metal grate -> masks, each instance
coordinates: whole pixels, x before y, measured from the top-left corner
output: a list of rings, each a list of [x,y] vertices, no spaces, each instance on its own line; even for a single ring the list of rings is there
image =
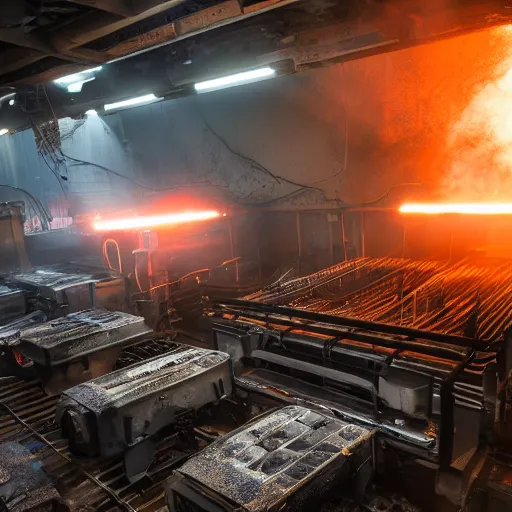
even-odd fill
[[[160,441],[156,455],[146,477],[132,484],[128,481],[124,472],[122,459],[118,457],[107,459],[88,459],[76,457],[69,451],[67,440],[62,438],[59,426],[55,422],[55,408],[60,396],[46,396],[40,381],[25,382],[17,378],[9,378],[0,383],[0,439],[4,442],[14,441],[23,445],[38,459],[42,461],[45,472],[52,478],[58,491],[71,510],[91,510],[103,512],[118,510],[137,511],[157,511],[165,507],[163,482],[194,450],[192,443],[189,448],[176,433]],[[173,343],[163,340],[158,340],[126,349],[120,359],[120,366],[131,364],[177,348]]]
[[[344,317],[351,317],[371,321],[492,341],[500,340],[504,331],[510,326],[512,315],[512,262],[487,262],[484,266],[464,262],[456,263],[385,258],[358,258],[331,267],[314,274],[284,282],[279,282],[247,298],[251,300],[276,305],[284,305],[309,311]]]

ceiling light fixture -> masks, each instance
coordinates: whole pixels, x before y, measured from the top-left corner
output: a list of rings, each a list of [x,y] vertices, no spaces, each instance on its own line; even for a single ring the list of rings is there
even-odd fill
[[[0,129],[0,136],[4,135],[8,133],[9,133],[9,129],[7,129],[3,128],[5,129]]]
[[[84,83],[90,82],[96,79],[94,78],[96,77],[91,77],[91,78],[72,83],[71,84],[67,86],[67,91],[70,93],[76,93],[81,92]]]
[[[97,116],[98,114],[96,110],[94,109],[90,109],[85,112],[85,114],[88,116]]]
[[[12,106],[16,105],[15,104],[15,100],[14,99],[10,99],[9,101],[9,105]]]
[[[89,75],[101,70],[102,66],[97,67],[86,70],[59,78],[59,79],[54,80],[54,83],[61,85],[65,85],[74,83],[82,81],[85,79],[89,78]]]
[[[106,111],[132,106],[148,103],[159,100],[163,98],[158,98],[153,94],[148,94],[143,96],[142,96],[125,100],[110,104],[105,104],[104,108]]]
[[[219,78],[197,83],[194,85],[196,91],[200,93],[221,89],[227,87],[249,83],[270,78],[276,75],[275,70],[269,67],[265,67],[249,71],[234,74]]]

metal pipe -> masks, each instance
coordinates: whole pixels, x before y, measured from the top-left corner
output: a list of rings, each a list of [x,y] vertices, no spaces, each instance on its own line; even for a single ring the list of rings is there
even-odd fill
[[[299,275],[301,272],[302,249],[302,236],[301,229],[300,212],[296,212],[296,230],[298,249],[298,269]]]
[[[234,235],[233,222],[231,215],[228,219],[228,224],[230,243],[231,259],[235,261],[235,279],[237,283],[239,280],[239,267],[238,260],[236,256],[236,244]]]
[[[363,320],[356,318],[337,316],[315,312],[283,306],[273,306],[257,302],[238,299],[231,299],[223,301],[221,305],[232,306],[243,310],[254,311],[300,319],[316,322],[333,324],[339,326],[352,327],[392,334],[407,336],[419,339],[442,342],[464,347],[472,347],[477,350],[484,351],[488,349],[489,345],[481,340],[460,336],[422,330],[413,328],[380,323]]]
[[[343,247],[344,261],[348,260],[346,244],[346,235],[344,219],[344,213],[342,210],[340,217],[341,229],[342,245]]]
[[[335,264],[334,263],[334,248],[333,243],[334,243],[333,239],[332,226],[331,222],[329,220],[329,215],[327,215],[326,218],[328,230],[329,250],[329,260],[331,265]]]
[[[360,215],[360,231],[361,251],[361,257],[365,257],[366,256],[365,237],[365,216],[364,218],[365,212],[361,210]]]

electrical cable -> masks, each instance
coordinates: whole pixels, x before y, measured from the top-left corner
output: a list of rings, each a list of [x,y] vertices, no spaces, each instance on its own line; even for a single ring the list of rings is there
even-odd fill
[[[60,162],[56,163],[55,161],[53,162],[57,169],[52,168],[46,159],[44,152],[45,151],[38,147],[38,153],[46,165],[52,173],[56,178],[64,194],[64,195],[68,195],[62,184],[61,179],[63,179],[61,175],[59,174],[58,169]],[[46,152],[51,159],[51,153],[55,153],[55,149],[47,140],[44,134],[38,125],[30,118],[33,129],[37,130],[38,133],[46,147]]]
[[[305,188],[301,188],[291,192],[270,200],[261,202],[253,203],[245,203],[241,202],[242,206],[253,207],[261,207],[270,206],[287,198],[303,194],[310,189]],[[246,200],[248,196],[247,195]]]
[[[243,258],[240,257],[237,257],[224,261],[216,267],[209,268],[205,268],[198,270],[193,271],[188,273],[174,281],[170,282],[163,283],[149,288],[146,292],[143,291],[138,281],[137,272],[137,267],[135,267],[135,277],[141,294],[147,293],[161,288],[171,286],[177,284],[197,275],[203,273],[207,272],[211,273],[213,271],[221,268],[227,265],[238,262]],[[136,293],[132,295],[139,295]]]
[[[331,208],[334,210],[338,210],[341,208],[349,208],[369,206],[376,204],[387,198],[392,190],[404,186],[424,186],[422,187],[437,186],[433,183],[423,182],[406,182],[393,185],[387,189],[385,193],[373,200],[365,202],[355,203],[348,203],[340,201],[341,205]],[[248,207],[252,206],[257,207],[264,207],[273,205],[275,203],[300,193],[303,193],[307,190],[296,190],[292,192],[268,201],[256,203],[239,203]]]
[[[172,187],[153,187],[144,185],[136,181],[131,178],[99,164],[98,164],[84,160],[74,158],[67,155],[60,150],[61,154],[66,158],[77,163],[71,165],[68,167],[81,166],[92,166],[101,169],[106,172],[128,181],[138,187],[148,190],[157,192],[162,191],[166,191],[183,188],[187,188],[199,186],[223,188],[228,188],[228,185],[215,185],[208,181],[191,182],[187,184],[171,186]]]
[[[58,173],[58,171],[54,170],[49,164],[41,151],[39,155],[42,159],[46,165],[55,177],[57,180],[61,189],[65,196],[66,194],[67,196],[67,191],[65,190],[63,185],[61,181],[62,177]]]
[[[344,202],[343,207],[350,207],[348,208],[363,206],[369,206],[378,203],[389,196],[389,193],[393,190],[400,187],[407,186],[423,186],[421,187],[435,186],[435,184],[426,182],[403,182],[405,183],[400,183],[393,185],[387,189],[387,191],[376,199],[371,201],[356,203],[349,204]]]
[[[242,259],[240,257],[236,257],[229,260],[226,260],[216,267],[210,268],[206,268],[190,272],[176,280],[172,282],[165,283],[151,287],[148,291],[152,291],[160,288],[173,285],[186,280],[199,274],[207,272],[211,273],[212,271],[223,267],[229,264],[234,263]]]
[[[42,215],[42,220],[41,218],[42,224],[44,220],[44,226],[46,226],[46,230],[49,230],[49,225],[53,219],[51,215],[37,198],[24,189],[19,187],[4,184],[0,184],[0,187],[4,188],[8,188],[21,191],[23,193],[35,204]],[[36,210],[36,208],[33,209]]]
[[[137,255],[140,253],[136,252],[135,255],[134,270],[134,274],[135,280],[140,292],[140,294],[144,294],[146,292],[144,292],[140,283],[140,281],[138,273],[138,266]]]
[[[107,262],[108,266],[110,270],[118,270],[113,268],[108,255],[108,245],[113,243],[117,250],[118,265],[119,267],[118,271],[122,274],[123,273],[122,268],[122,263],[121,254],[118,242],[113,239],[109,238],[105,239],[102,245],[102,251],[103,255]]]
[[[254,203],[253,206],[260,206],[264,204],[272,204],[285,198],[307,190],[315,190],[321,193],[326,200],[325,191],[321,188],[299,183],[284,177],[276,175],[257,161],[236,151],[216,132],[213,129],[201,114],[205,125],[213,135],[217,137],[229,151],[256,166],[256,168],[272,177],[277,183],[282,182],[299,187],[299,190],[294,191],[279,198],[274,199],[266,203]],[[134,185],[147,190],[154,191],[166,191],[184,188],[202,186],[224,188],[229,189],[229,185],[215,185],[208,181],[203,181],[163,188],[146,186],[120,173],[99,164],[68,156],[60,147],[51,149],[57,149],[63,157],[76,163],[74,165],[89,165],[101,169],[106,172],[128,181]],[[43,85],[43,90],[55,121],[58,122],[55,112],[51,103],[45,87]],[[346,130],[346,138],[348,133]]]
[[[50,145],[50,148],[55,152],[59,152],[63,158],[75,162],[75,164],[70,166],[83,165],[89,165],[100,169],[108,173],[130,182],[136,186],[148,190],[157,192],[162,191],[166,191],[183,188],[202,186],[224,188],[230,188],[226,185],[215,185],[208,181],[193,182],[185,185],[179,185],[168,187],[152,187],[141,184],[131,178],[111,169],[99,164],[94,163],[86,160],[74,158],[64,153],[61,147],[55,148]],[[58,123],[58,120],[46,90],[45,86],[42,86],[47,101],[55,121]],[[45,137],[41,134],[44,141]]]
[[[346,95],[344,95],[345,123],[345,149],[344,164],[342,168],[331,176],[314,182],[310,185],[302,184],[275,174],[254,159],[242,154],[231,148],[227,141],[216,132],[215,132],[201,113],[201,117],[205,125],[212,134],[220,140],[229,151],[251,163],[278,182],[281,181],[299,187],[299,189],[291,192],[279,197],[268,201],[257,203],[239,203],[248,206],[268,206],[287,198],[292,197],[297,194],[301,194],[307,190],[315,190],[321,192],[326,200],[325,190],[311,185],[318,183],[334,178],[346,170],[348,159],[348,113]],[[118,177],[124,179],[141,188],[153,191],[167,191],[182,188],[201,186],[225,188],[230,188],[226,185],[215,185],[208,181],[203,181],[163,188],[159,187],[152,187],[141,184],[130,178],[120,173],[99,164],[71,157],[58,148],[63,158],[76,162],[76,165],[88,165],[93,166]],[[374,200],[365,202],[355,203],[343,203],[343,207],[350,207],[367,206],[375,204],[388,197],[389,193],[394,189],[403,186],[429,186],[429,183],[413,182],[408,183],[398,183],[388,188],[386,192]],[[58,122],[52,105],[50,101],[44,85],[43,90],[53,115],[56,122]]]
[[[305,189],[310,189],[320,191],[325,197],[325,191],[321,188],[310,185],[299,183],[279,175],[274,174],[274,173],[257,161],[232,149],[228,142],[213,129],[204,116],[201,115],[203,122],[208,129],[230,152],[254,165],[259,170],[270,176],[278,183],[283,182]]]

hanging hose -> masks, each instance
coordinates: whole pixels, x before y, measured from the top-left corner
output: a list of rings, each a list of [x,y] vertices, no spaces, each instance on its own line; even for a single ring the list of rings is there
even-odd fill
[[[122,267],[122,263],[121,254],[118,242],[114,239],[108,238],[103,241],[102,248],[102,254],[105,259],[110,270],[117,270],[121,273],[123,272]],[[114,268],[111,263],[110,259],[108,255],[108,245],[113,243],[116,248],[118,260],[118,269]]]

